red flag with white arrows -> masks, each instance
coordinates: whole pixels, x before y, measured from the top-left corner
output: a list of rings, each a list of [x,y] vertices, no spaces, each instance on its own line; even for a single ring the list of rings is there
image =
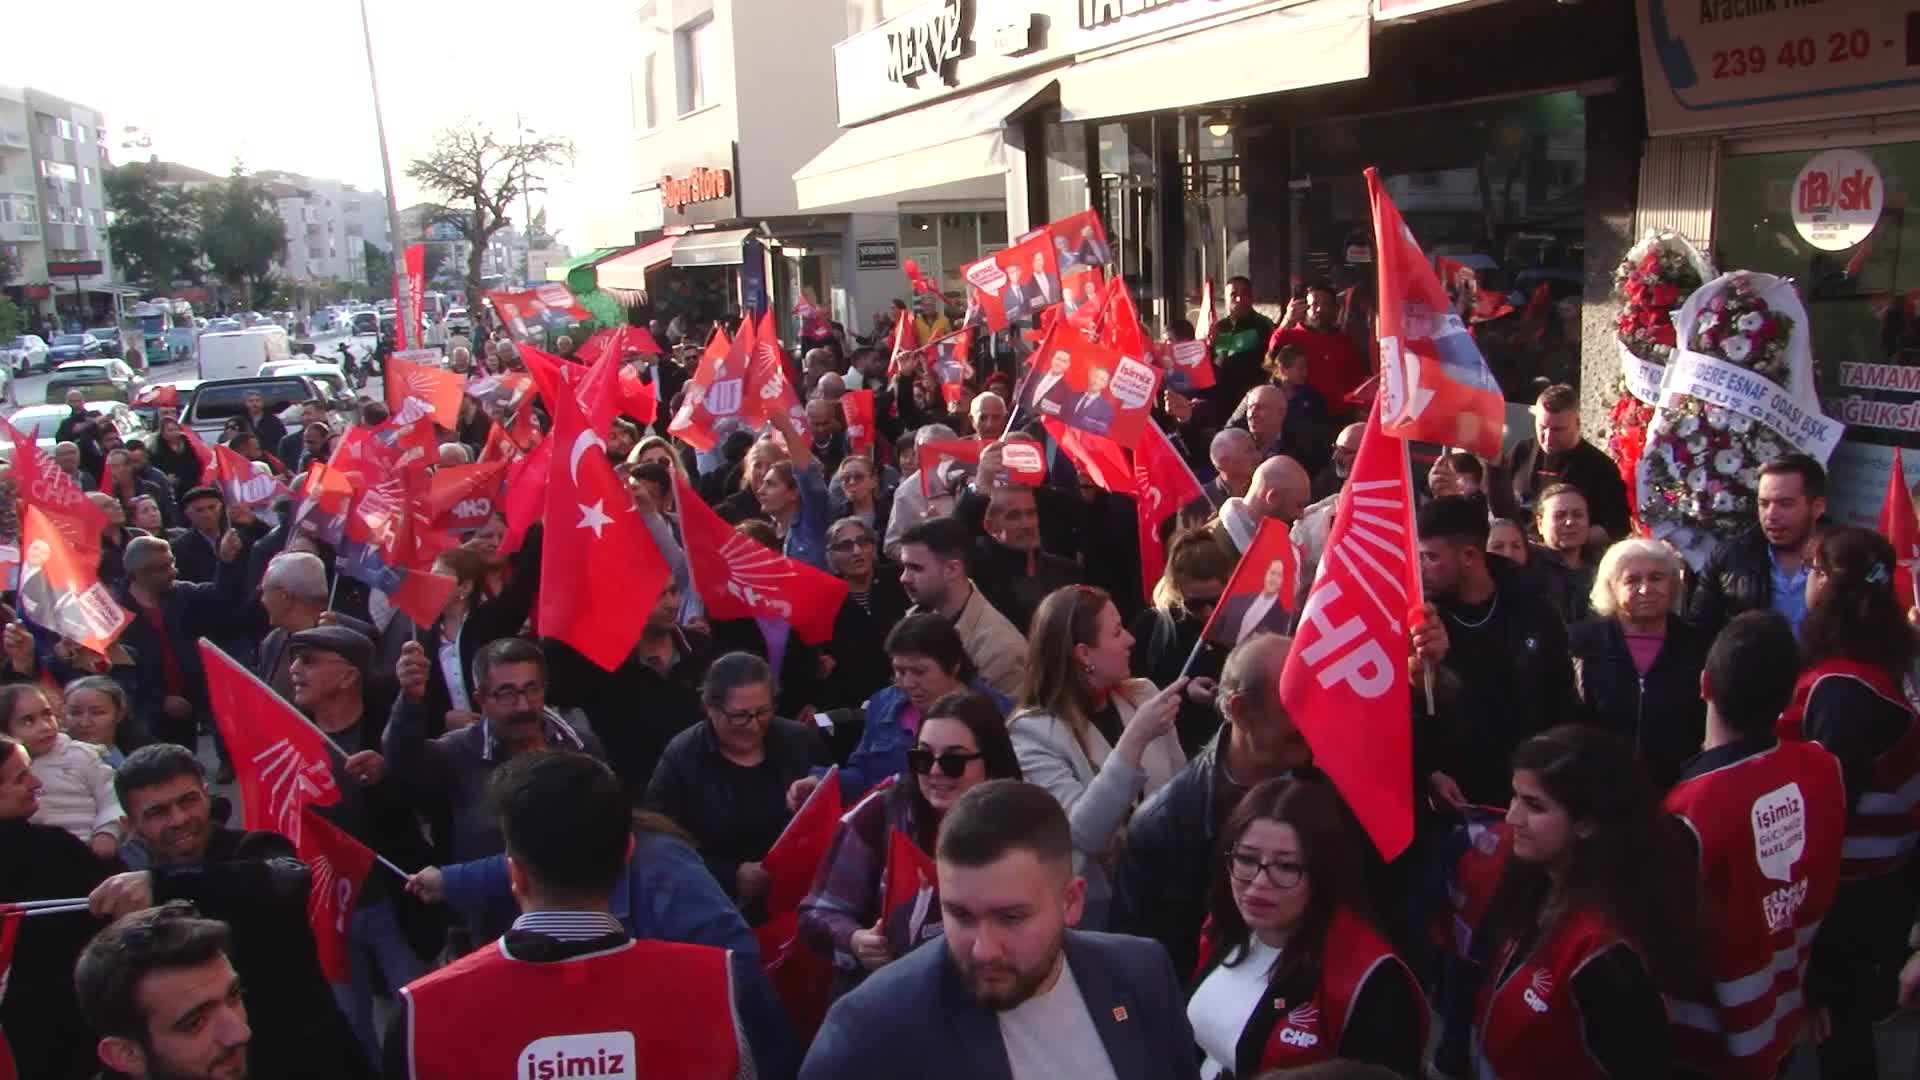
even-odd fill
[[[1164,571],[1165,549],[1160,533],[1162,523],[1205,494],[1204,490],[1186,462],[1175,450],[1156,424],[1148,424],[1134,452],[1133,468],[1144,594],[1150,596]]]
[[[456,372],[428,363],[408,359],[396,354],[387,359],[384,371],[385,401],[395,423],[404,425],[429,417],[437,426],[450,430],[458,426],[462,398],[465,392],[465,379]]]
[[[802,563],[735,532],[692,490],[684,474],[675,470],[676,504],[681,509],[683,537],[692,581],[711,618],[716,620],[765,616],[785,619],[804,642],[816,645],[831,638],[836,617],[850,589],[844,580]]]
[[[538,619],[542,633],[562,641],[605,670],[618,669],[641,639],[646,620],[633,614],[650,610],[671,577],[671,571],[607,458],[605,442],[592,428],[572,394],[560,394],[555,407],[546,495],[546,522]]]
[[[871,454],[875,444],[875,414],[874,391],[869,389],[847,391],[839,400],[845,418],[849,449],[851,453]]]
[[[21,434],[5,420],[0,420],[0,434],[14,447],[12,476],[18,497],[24,503],[45,510],[73,549],[99,557],[100,537],[109,528],[105,515],[79,486],[61,470],[52,456],[40,453],[33,438]]]
[[[1500,457],[1505,423],[1505,398],[1477,346],[1373,168],[1365,169],[1378,245],[1379,340],[1381,374],[1380,429],[1402,439],[1435,442],[1468,450],[1488,460]]]
[[[204,638],[199,643],[213,717],[228,749],[240,790],[244,828],[279,833],[299,848],[303,842],[306,807],[335,805],[341,797],[333,775],[334,744],[277,692]]]
[[[287,485],[277,477],[254,468],[254,463],[224,444],[213,447],[214,456],[211,483],[220,489],[227,504],[251,507],[264,507],[292,493]]]
[[[1889,541],[1896,551],[1897,563],[1894,574],[1895,598],[1903,606],[1920,606],[1920,577],[1915,574],[1920,565],[1920,519],[1916,519],[1916,509],[1912,494],[1906,485],[1901,448],[1895,447],[1891,463],[1888,484],[1879,519],[1878,529]]]
[[[735,351],[723,330],[716,326],[692,376],[684,388],[683,403],[668,427],[670,434],[698,450],[710,451],[718,444],[713,425],[721,416],[737,416],[741,413],[745,371],[743,362],[735,362]]]
[[[1412,739],[1407,660],[1411,629],[1407,615],[1422,604],[1412,485],[1404,443],[1382,433],[1377,404],[1369,418],[1353,469],[1340,498],[1323,557],[1281,676],[1280,698],[1314,752],[1315,763],[1330,776],[1385,859],[1395,858],[1411,842],[1413,813]]]
[[[349,922],[358,896],[375,860],[375,852],[316,812],[310,804],[302,808],[303,822],[296,845],[296,855],[308,868],[311,878],[307,901],[307,913],[316,944],[319,963],[329,983],[340,984],[350,983],[352,971],[348,935]]]
[[[761,313],[754,327],[748,383],[760,413],[765,417],[781,410],[787,415],[797,431],[804,431],[806,426],[805,407],[797,392],[793,372],[786,353],[779,339],[771,308]]]

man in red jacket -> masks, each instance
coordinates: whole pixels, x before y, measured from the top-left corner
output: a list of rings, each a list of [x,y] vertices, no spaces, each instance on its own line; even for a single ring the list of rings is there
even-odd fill
[[[1367,362],[1353,341],[1340,327],[1338,303],[1333,290],[1323,283],[1308,288],[1304,297],[1291,301],[1280,325],[1269,338],[1266,355],[1275,356],[1282,347],[1291,346],[1302,350],[1308,358],[1308,384],[1325,398],[1329,408],[1337,415],[1347,412],[1346,397],[1370,375]]]
[[[1777,1077],[1807,1018],[1802,985],[1816,930],[1832,905],[1838,886],[1847,806],[1839,761],[1817,743],[1777,740],[1773,723],[1790,700],[1798,668],[1798,645],[1786,619],[1770,611],[1753,611],[1738,616],[1722,631],[1708,655],[1700,686],[1708,707],[1705,749],[1688,763],[1664,804],[1690,828],[1699,845],[1703,910],[1713,913],[1703,950],[1711,993],[1673,997],[1670,1008],[1676,1076],[1763,1080]]]

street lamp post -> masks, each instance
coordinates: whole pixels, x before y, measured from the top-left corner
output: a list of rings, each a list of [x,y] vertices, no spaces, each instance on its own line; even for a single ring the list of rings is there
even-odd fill
[[[404,262],[404,255],[398,242],[401,235],[399,214],[381,105],[365,1],[359,0],[365,48],[383,169],[390,234],[393,238],[393,253]],[[396,308],[396,334],[404,327],[410,335],[413,326],[410,291],[405,288],[394,289]]]

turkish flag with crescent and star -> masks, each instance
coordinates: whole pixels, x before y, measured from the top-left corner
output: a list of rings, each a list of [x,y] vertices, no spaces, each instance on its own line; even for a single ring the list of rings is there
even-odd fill
[[[673,575],[607,457],[604,439],[594,431],[573,394],[562,393],[555,402],[546,495],[546,532],[542,555],[542,584],[538,604],[538,624],[543,634],[561,640],[606,671],[618,669],[641,639],[649,612]],[[597,366],[618,363],[614,357],[604,355]]]
[[[274,690],[212,643],[202,638],[198,645],[205,672],[211,710],[232,761],[240,791],[244,828],[279,833],[299,848],[303,841],[306,806],[331,806],[341,799],[333,774],[334,747],[329,739]]]
[[[850,589],[845,581],[771,549],[735,531],[692,490],[683,472],[675,469],[676,505],[681,508],[683,537],[693,584],[713,620],[767,616],[786,620],[803,641],[816,645],[831,638],[836,617]]]
[[[1470,451],[1489,461],[1501,456],[1505,424],[1505,402],[1500,389],[1467,327],[1462,323],[1438,277],[1405,224],[1374,168],[1364,170],[1372,205],[1378,268],[1381,430],[1402,439],[1436,442]]]
[[[395,354],[387,359],[384,371],[385,401],[395,423],[405,425],[424,418],[431,418],[438,427],[451,430],[458,426],[462,398],[465,392],[465,379],[456,372]]]
[[[321,967],[329,983],[344,984],[351,981],[352,969],[347,928],[359,894],[375,860],[374,852],[306,805],[302,807],[303,825],[295,847],[298,859],[308,867],[311,879],[307,901],[307,912]]]
[[[1393,860],[1411,841],[1413,816],[1412,719],[1407,661],[1410,637],[1409,613],[1422,605],[1413,492],[1405,443],[1382,432],[1378,401],[1369,418],[1349,480],[1342,491],[1318,573],[1307,600],[1280,680],[1279,697],[1312,749],[1316,764],[1332,779],[1385,860]]]
[[[1879,531],[1887,538],[1896,551],[1897,563],[1894,573],[1895,598],[1903,606],[1920,606],[1920,581],[1916,581],[1916,570],[1920,568],[1920,526],[1913,497],[1906,484],[1901,447],[1896,447],[1890,465],[1889,480],[1878,524]]]
[[[1204,491],[1191,469],[1156,424],[1149,423],[1134,451],[1133,468],[1144,594],[1150,596],[1164,571],[1165,549],[1160,537],[1161,524],[1192,502],[1203,497]]]

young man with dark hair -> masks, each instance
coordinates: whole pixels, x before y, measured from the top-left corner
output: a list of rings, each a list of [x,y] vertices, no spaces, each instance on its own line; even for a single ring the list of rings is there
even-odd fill
[[[1288,347],[1298,348],[1306,355],[1309,383],[1323,396],[1328,407],[1337,415],[1346,415],[1352,410],[1346,399],[1368,377],[1367,362],[1352,339],[1340,326],[1338,300],[1332,287],[1322,282],[1306,287],[1304,296],[1296,296],[1290,303],[1280,325],[1271,335],[1267,344],[1268,355],[1276,355]]]
[[[505,841],[511,891],[522,913],[496,947],[483,948],[407,986],[386,1041],[386,1075],[395,1080],[453,1080],[481,1076],[660,1076],[721,1080],[755,1076],[752,1052],[734,1005],[736,987],[727,949],[634,939],[609,910],[636,844],[629,802],[617,778],[602,763],[575,752],[537,752],[513,758],[492,779],[491,798]]]
[[[1199,1076],[1180,981],[1162,948],[1138,938],[1070,930],[1083,910],[1086,881],[1073,873],[1071,831],[1064,810],[1045,790],[1013,779],[984,782],[959,799],[942,823],[936,856],[945,936],[884,967],[834,1005],[801,1070],[802,1080],[826,1080],[847,1076],[919,1078],[1168,1078]]]
[[[1664,807],[1688,826],[1698,848],[1703,910],[1714,913],[1703,948],[1715,992],[1676,996],[1670,1008],[1676,1076],[1766,1080],[1779,1075],[1816,1000],[1800,1001],[1815,933],[1830,910],[1838,887],[1848,804],[1839,760],[1815,741],[1780,741],[1774,726],[1792,697],[1800,666],[1799,647],[1788,621],[1772,611],[1750,611],[1732,618],[1713,643],[1700,678],[1700,694],[1707,704],[1706,748],[1686,764]]]
[[[937,613],[953,623],[983,680],[1011,699],[1019,693],[1025,678],[1028,659],[1027,642],[1018,629],[990,602],[969,576],[968,561],[972,535],[965,525],[953,517],[939,517],[917,524],[904,532],[899,547],[902,586],[915,605],[912,611]]]
[[[1215,403],[1216,416],[1209,418],[1212,424],[1222,423],[1231,410],[1251,388],[1267,379],[1264,365],[1269,339],[1275,332],[1273,321],[1254,308],[1253,283],[1246,276],[1234,276],[1226,282],[1226,314],[1212,325],[1207,339],[1211,344],[1217,379],[1216,388],[1201,395]]]
[[[1534,421],[1533,436],[1514,445],[1502,460],[1503,482],[1488,485],[1494,515],[1519,520],[1530,515],[1539,492],[1556,483],[1572,484],[1588,498],[1593,526],[1603,531],[1608,542],[1625,537],[1629,529],[1630,513],[1626,488],[1617,466],[1605,452],[1582,437],[1578,394],[1571,386],[1557,384],[1542,390],[1531,410]]]
[[[1709,634],[1715,633],[1732,617],[1744,611],[1768,608],[1786,617],[1797,634],[1807,612],[1805,551],[1826,511],[1826,474],[1823,467],[1809,455],[1792,453],[1762,464],[1757,487],[1758,523],[1720,546],[1701,573],[1689,607],[1690,618]]]
[[[252,1036],[242,980],[229,959],[229,932],[223,923],[198,917],[191,904],[176,902],[131,913],[101,931],[80,955],[74,974],[80,1011],[99,1039],[96,1052],[101,1063],[118,1075],[141,1080],[243,1080],[249,1075],[249,1046]]]

